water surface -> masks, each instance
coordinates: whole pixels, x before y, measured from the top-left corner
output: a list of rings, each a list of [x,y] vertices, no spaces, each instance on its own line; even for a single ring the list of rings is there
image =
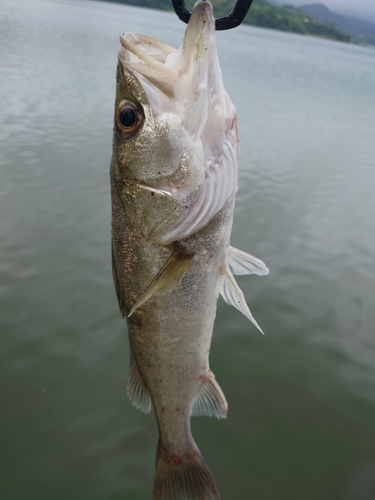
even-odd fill
[[[219,53],[226,86],[238,110],[242,155],[232,244],[263,259],[272,271],[268,277],[239,277],[239,281],[254,315],[266,333],[264,337],[239,313],[219,300],[211,357],[212,368],[227,397],[230,409],[227,421],[200,418],[193,420],[195,438],[216,478],[223,500],[375,500],[375,229],[375,51],[355,46],[243,26],[230,32],[219,33]],[[119,32],[134,30],[179,46],[185,26],[172,14],[100,2],[51,0],[0,0],[1,13],[0,30],[0,378],[2,398],[1,497],[5,500],[121,500],[150,499],[157,433],[154,417],[140,414],[125,397],[129,354],[125,325],[120,316],[111,277],[109,166],[111,151],[115,71]]]

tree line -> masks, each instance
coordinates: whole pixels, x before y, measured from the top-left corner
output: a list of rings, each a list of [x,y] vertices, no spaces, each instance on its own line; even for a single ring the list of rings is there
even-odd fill
[[[344,42],[352,42],[352,36],[337,29],[334,22],[324,23],[319,23],[299,9],[287,5],[281,6],[276,6],[272,5],[266,0],[254,0],[246,17],[244,23],[256,26],[307,35],[311,35],[338,40]],[[105,0],[108,1],[164,10],[172,10],[172,5],[171,0]],[[234,0],[211,0],[214,10],[216,18],[224,17],[230,12],[233,6]],[[188,9],[191,10],[194,4],[194,0],[186,0],[185,2]]]

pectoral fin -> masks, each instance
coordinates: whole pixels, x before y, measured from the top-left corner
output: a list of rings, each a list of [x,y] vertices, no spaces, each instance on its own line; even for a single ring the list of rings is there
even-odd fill
[[[234,278],[232,273],[227,264],[224,270],[224,277],[222,281],[221,286],[220,292],[225,301],[236,308],[241,312],[259,329],[262,334],[264,333],[254,318],[249,309],[244,296],[242,292]]]
[[[229,247],[228,258],[228,264],[233,274],[238,275],[252,274],[263,275],[267,275],[269,271],[264,262],[257,258],[233,247]]]
[[[128,318],[133,314],[135,310],[147,301],[155,292],[164,291],[171,289],[179,282],[187,271],[194,256],[188,254],[184,254],[174,250],[162,268],[152,281],[146,290],[136,302],[128,314]]]

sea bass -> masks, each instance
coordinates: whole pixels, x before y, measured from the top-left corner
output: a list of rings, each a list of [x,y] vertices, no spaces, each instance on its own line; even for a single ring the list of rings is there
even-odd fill
[[[181,46],[178,50],[151,38],[133,33],[122,34],[117,73],[113,154],[111,166],[113,276],[120,309],[128,324],[131,356],[128,394],[134,405],[145,412],[154,408],[160,432],[158,444],[153,499],[158,500],[216,500],[220,498],[215,482],[192,437],[190,426],[190,415],[205,415],[226,418],[228,402],[209,367],[209,352],[219,293],[258,327],[232,274],[267,274],[268,270],[262,261],[230,246],[239,154],[238,130],[235,108],[224,88],[216,50],[215,25],[211,4],[206,0],[199,0],[194,8]]]

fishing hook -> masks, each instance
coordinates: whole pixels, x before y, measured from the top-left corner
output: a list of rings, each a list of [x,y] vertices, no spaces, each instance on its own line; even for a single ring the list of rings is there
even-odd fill
[[[228,16],[215,20],[215,26],[216,30],[226,30],[234,28],[240,25],[244,19],[251,5],[253,0],[235,0],[232,10]],[[191,14],[186,8],[184,0],[171,0],[175,11],[180,20],[181,20],[187,24],[190,18]]]

